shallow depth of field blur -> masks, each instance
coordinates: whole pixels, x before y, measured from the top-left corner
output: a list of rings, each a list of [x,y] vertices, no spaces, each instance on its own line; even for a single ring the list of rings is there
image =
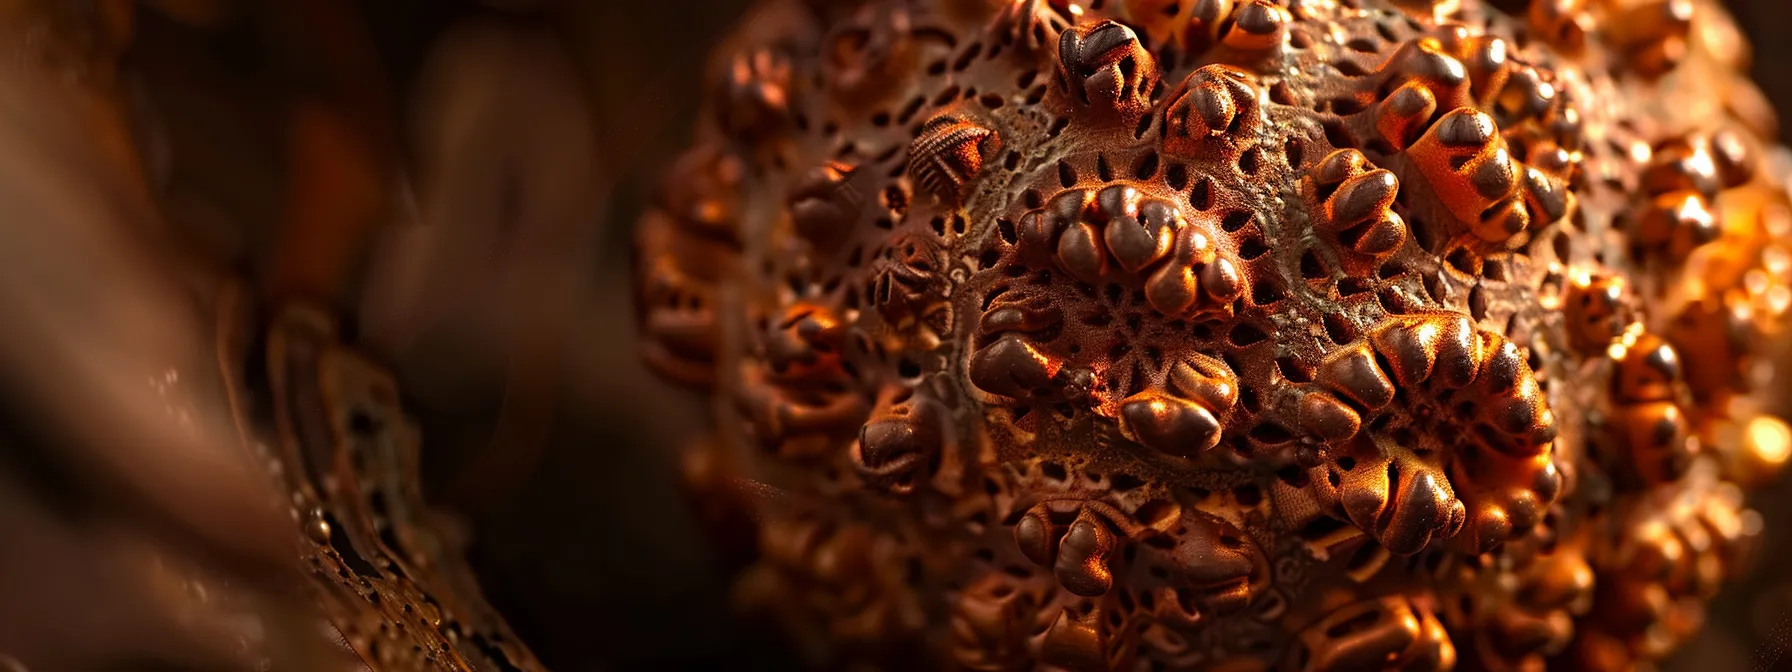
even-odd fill
[[[553,183],[563,206],[513,228],[489,227],[463,241],[430,241],[438,255],[416,268],[378,264],[401,236],[369,241],[368,292],[387,292],[355,303],[360,329],[398,369],[409,405],[424,427],[424,493],[469,525],[472,561],[490,600],[548,667],[555,670],[788,669],[767,636],[742,630],[726,613],[727,586],[686,517],[674,485],[676,453],[690,428],[702,425],[703,402],[657,380],[636,360],[629,281],[630,229],[664,168],[688,139],[706,55],[745,7],[745,0],[501,2],[454,0],[317,1],[362,21],[372,50],[346,66],[312,57],[331,42],[315,33],[341,17],[307,10],[315,0],[241,1],[237,17],[211,27],[180,20],[178,7],[212,2],[163,2],[171,11],[139,10],[127,62],[163,133],[158,150],[172,244],[211,268],[266,279],[279,275],[280,223],[293,205],[282,200],[288,129],[272,121],[291,89],[374,88],[340,94],[345,99],[379,101],[407,139],[427,125],[470,171],[452,179]],[[134,631],[103,587],[56,575],[82,571],[78,558],[107,550],[3,514],[16,493],[55,498],[60,486],[0,480],[0,573],[29,570],[30,580],[0,576],[0,654],[9,628],[70,629],[65,646],[129,646],[157,635]],[[1792,487],[1781,485],[1758,502],[1768,521],[1768,542],[1756,575],[1726,590],[1704,635],[1675,658],[1672,670],[1792,669],[1792,575],[1782,560],[1792,551]],[[523,46],[484,46],[565,54],[569,76],[480,70],[476,56],[455,62],[474,81],[518,87],[523,98],[558,101],[561,117],[543,118],[523,106],[495,105],[430,65],[433,51],[468,21],[497,22]],[[1792,1],[1730,0],[1729,5],[1754,43],[1756,77],[1792,130]],[[29,383],[0,394],[0,443],[48,442],[59,422],[112,422],[99,403],[87,414],[42,415],[19,398],[63,389],[58,367],[5,368],[4,384]],[[444,190],[401,194],[405,207],[472,219],[504,207]],[[57,277],[94,286],[60,293],[52,313],[105,297],[106,258],[71,254],[65,264],[95,266]],[[118,344],[159,335],[75,320],[81,339],[63,343],[69,353],[113,351]],[[8,247],[0,235],[0,266],[56,265],[57,259],[9,259],[57,247]],[[346,85],[330,78],[337,69],[376,66],[377,70]],[[452,135],[470,128],[496,128],[486,143]],[[23,272],[0,272],[0,283],[37,282]],[[28,227],[0,204],[1,227]],[[9,599],[6,589],[34,585],[32,599]],[[0,182],[37,174],[22,168],[0,172]],[[0,165],[30,156],[0,147]],[[0,289],[0,307],[17,298]],[[0,97],[0,107],[30,104]],[[0,340],[19,339],[10,325]]]

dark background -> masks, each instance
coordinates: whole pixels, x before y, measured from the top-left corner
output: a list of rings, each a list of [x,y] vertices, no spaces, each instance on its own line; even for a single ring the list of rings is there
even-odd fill
[[[558,671],[661,669],[789,669],[763,641],[733,628],[725,613],[726,580],[710,562],[674,491],[675,456],[688,428],[701,424],[699,401],[666,386],[643,370],[632,343],[628,281],[630,228],[659,175],[689,138],[705,59],[712,45],[741,12],[745,3],[707,0],[568,2],[533,27],[564,40],[590,86],[592,125],[596,130],[605,183],[592,187],[608,196],[588,225],[600,231],[575,312],[565,319],[559,366],[537,385],[552,392],[537,403],[552,429],[512,457],[518,478],[467,488],[469,472],[491,445],[504,399],[506,371],[502,366],[452,366],[453,361],[482,361],[476,345],[457,338],[453,321],[432,328],[404,352],[391,353],[426,432],[426,490],[438,503],[464,516],[474,534],[471,555],[488,596],[547,665]],[[1792,624],[1792,577],[1781,566],[1792,535],[1778,534],[1792,514],[1792,499],[1779,491],[1760,501],[1771,527],[1764,571],[1729,589],[1714,610],[1714,626],[1682,655],[1674,670],[1792,669],[1785,633]],[[364,4],[381,61],[400,91],[415,76],[431,38],[460,17],[485,13],[468,2],[403,0]],[[1792,108],[1792,11],[1785,0],[1737,0],[1729,5],[1755,44],[1755,78],[1781,111]],[[146,16],[140,28],[141,51],[251,48],[215,39],[195,47],[191,28]],[[252,69],[225,61],[214,72],[148,67],[151,85],[170,89],[251,79]],[[242,168],[190,168],[181,183],[194,192],[213,187],[253,191]],[[196,108],[191,115],[171,115],[170,133],[177,138],[217,126]]]

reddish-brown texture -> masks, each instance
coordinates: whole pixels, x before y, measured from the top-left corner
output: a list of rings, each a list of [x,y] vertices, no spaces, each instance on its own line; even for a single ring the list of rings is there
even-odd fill
[[[690,486],[725,536],[757,531],[735,598],[747,612],[770,614],[817,664],[941,665],[967,669],[1632,669],[1650,665],[1699,628],[1705,602],[1745,561],[1762,524],[1743,494],[1786,459],[1787,427],[1762,409],[1772,343],[1792,302],[1788,153],[1770,140],[1778,122],[1742,73],[1748,53],[1725,10],[1706,0],[1101,0],[769,1],[716,58],[699,137],[638,229],[640,306],[648,362],[669,377],[715,395],[719,435],[691,455]]]

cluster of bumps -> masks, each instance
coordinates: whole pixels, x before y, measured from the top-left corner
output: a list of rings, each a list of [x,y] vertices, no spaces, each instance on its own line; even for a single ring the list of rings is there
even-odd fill
[[[645,356],[659,372],[716,398],[718,431],[686,460],[686,480],[721,541],[735,541],[743,561],[736,599],[788,633],[818,665],[1006,670],[1619,670],[1647,668],[1698,629],[1705,601],[1740,570],[1763,523],[1743,497],[1786,459],[1792,436],[1766,405],[1776,339],[1792,300],[1792,157],[1770,141],[1778,121],[1741,72],[1749,55],[1730,17],[1710,0],[769,0],[720,53],[699,135],[637,231]]]

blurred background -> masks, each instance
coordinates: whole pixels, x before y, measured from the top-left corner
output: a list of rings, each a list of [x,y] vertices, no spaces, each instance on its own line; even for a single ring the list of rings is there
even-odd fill
[[[726,613],[727,580],[687,518],[676,489],[677,450],[704,418],[702,402],[648,374],[637,358],[629,287],[631,228],[665,168],[690,138],[708,53],[746,9],[744,0],[633,2],[415,0],[267,2],[195,0],[135,3],[121,30],[105,19],[119,2],[69,2],[79,20],[103,19],[80,49],[117,56],[118,72],[91,74],[102,99],[135,111],[138,142],[122,150],[149,168],[112,186],[126,204],[149,192],[163,208],[160,218],[123,206],[82,216],[144,221],[132,247],[107,257],[78,226],[32,227],[25,204],[0,213],[0,282],[40,292],[60,281],[108,286],[96,278],[174,277],[125,298],[68,290],[64,306],[90,300],[115,306],[105,319],[59,316],[28,292],[0,289],[8,321],[61,320],[58,329],[8,328],[5,356],[0,493],[0,653],[68,647],[146,646],[160,634],[121,614],[132,606],[105,582],[55,578],[89,569],[68,559],[112,553],[113,541],[88,542],[104,516],[73,493],[124,492],[118,502],[164,502],[173,529],[222,505],[157,499],[230,480],[202,457],[170,462],[167,482],[135,487],[121,481],[163,473],[99,452],[90,459],[115,475],[90,482],[81,463],[50,454],[68,424],[124,434],[135,422],[88,409],[105,388],[94,368],[143,365],[127,361],[81,364],[78,354],[161,343],[178,352],[181,333],[143,333],[128,318],[237,273],[265,296],[317,298],[352,315],[357,337],[395,369],[424,434],[423,491],[432,502],[460,516],[485,594],[550,670],[789,669],[774,646],[732,624]],[[1758,501],[1770,524],[1762,571],[1724,593],[1705,635],[1676,658],[1673,670],[1792,669],[1792,577],[1781,561],[1792,551],[1792,492],[1782,485]],[[90,192],[46,188],[108,165],[103,118],[70,121],[30,109],[39,101],[1,91],[0,182],[23,180],[40,188],[0,202],[88,201]],[[1754,43],[1756,79],[1779,110],[1792,110],[1792,5],[1783,0],[1733,0],[1728,4]],[[31,2],[0,2],[1,43],[34,44]],[[254,562],[252,532],[205,540]],[[150,260],[157,240],[192,270],[171,271]],[[91,163],[50,164],[69,147],[92,145]],[[379,184],[403,195],[390,204],[356,190]],[[62,357],[19,356],[47,343]]]

